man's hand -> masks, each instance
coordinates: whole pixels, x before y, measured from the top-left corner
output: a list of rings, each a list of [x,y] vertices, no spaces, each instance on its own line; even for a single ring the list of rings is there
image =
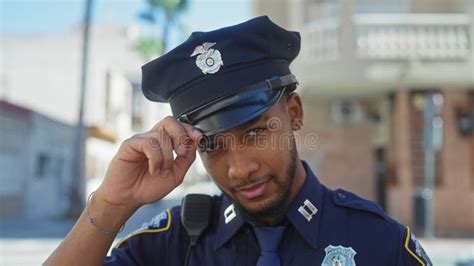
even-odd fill
[[[188,124],[178,122],[174,117],[166,117],[155,125],[149,132],[136,135],[124,141],[109,166],[104,181],[94,196],[98,200],[102,200],[110,204],[125,207],[129,209],[136,209],[143,205],[157,201],[161,199],[182,183],[184,176],[195,159],[197,144],[202,135],[199,130]]]
[[[90,223],[87,211],[84,211],[75,225],[61,244],[45,262],[44,265],[101,265],[113,240],[114,236],[97,227],[104,228],[108,231],[117,231],[130,216],[142,205],[160,200],[180,184],[196,156],[197,143],[201,137],[201,133],[191,125],[181,123],[171,117],[167,117],[155,125],[149,132],[136,135],[124,141],[110,164],[103,182],[95,194],[88,207],[94,218],[95,224]],[[177,155],[175,159],[173,152]]]

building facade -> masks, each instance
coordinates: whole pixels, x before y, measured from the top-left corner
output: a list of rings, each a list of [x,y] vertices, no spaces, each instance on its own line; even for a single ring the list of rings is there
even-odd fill
[[[20,217],[35,218],[42,218],[61,217],[65,215],[69,207],[69,189],[72,178],[73,145],[75,140],[75,127],[62,123],[30,110],[4,101],[0,101],[0,145],[1,149],[0,158],[0,200],[2,204],[0,211],[0,218],[16,218]]]
[[[148,131],[160,120],[171,113],[168,104],[150,102],[146,100],[141,91],[141,67],[145,62],[133,48],[138,32],[134,27],[94,25],[91,31],[87,85],[84,114],[85,137],[84,144],[84,167],[83,176],[74,176],[76,183],[72,184],[60,180],[70,180],[71,173],[64,174],[54,173],[61,176],[37,181],[30,172],[20,167],[10,167],[10,161],[21,161],[16,152],[0,149],[1,163],[7,168],[6,177],[11,188],[1,188],[8,196],[5,200],[4,217],[30,216],[30,212],[16,206],[25,206],[26,198],[34,199],[37,195],[32,189],[40,191],[46,186],[61,187],[62,192],[69,196],[69,188],[65,189],[62,185],[80,186],[79,198],[56,198],[57,204],[32,200],[31,204],[46,205],[35,209],[56,208],[59,203],[69,207],[70,201],[84,203],[88,195],[98,187],[105,175],[108,165],[118,149],[122,141],[136,134]],[[0,141],[5,145],[20,143],[22,138],[35,138],[35,144],[46,143],[59,134],[72,134],[77,122],[80,87],[81,31],[80,27],[67,34],[28,36],[2,35],[2,57],[0,72],[0,99],[10,106],[21,106],[21,113],[33,114],[34,119],[11,113],[6,114],[8,122],[1,125],[0,133],[8,135],[16,141]],[[49,125],[58,130],[55,134],[41,138],[48,130],[38,135],[30,133],[30,124],[42,119],[37,117],[45,117],[63,126]],[[202,181],[210,185],[208,177],[200,161],[196,160],[185,181],[185,185],[189,187]],[[57,149],[64,149],[66,168],[74,157],[74,141],[58,143]],[[20,147],[22,157],[37,156],[32,150]],[[64,213],[62,205],[57,211],[41,212],[48,217]],[[175,192],[172,196],[180,198],[187,189]],[[216,187],[208,186],[214,192]],[[38,122],[40,126],[48,123]],[[47,195],[53,197],[57,192]],[[60,133],[61,127],[66,132]]]
[[[254,15],[268,14],[274,21],[302,33],[302,52],[292,67],[300,82],[306,116],[302,137],[311,133],[318,133],[317,149],[302,149],[302,155],[314,166],[322,181],[332,187],[343,187],[380,203],[389,214],[422,233],[429,225],[430,216],[434,221],[434,233],[439,236],[474,236],[474,212],[471,207],[474,200],[474,40],[474,3],[470,1],[387,0],[383,1],[359,0],[335,1],[313,0],[279,0],[279,4],[266,0],[253,0]],[[423,210],[431,207],[432,211],[426,217]],[[427,115],[432,108],[432,116]]]

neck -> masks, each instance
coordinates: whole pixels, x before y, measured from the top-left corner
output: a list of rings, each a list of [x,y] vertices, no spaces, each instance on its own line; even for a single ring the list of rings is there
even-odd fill
[[[293,177],[293,181],[291,186],[290,191],[288,198],[286,202],[286,206],[284,206],[285,210],[280,217],[265,217],[261,219],[261,223],[262,222],[268,225],[274,225],[279,223],[286,214],[286,211],[288,207],[298,194],[302,187],[305,181],[306,177],[306,172],[303,164],[302,161],[298,158],[297,160],[295,172],[295,176]]]
[[[298,158],[297,161],[294,179],[292,185],[290,189],[290,193],[288,201],[289,203],[293,202],[293,201],[300,191],[305,181],[306,177],[306,172],[302,161]]]

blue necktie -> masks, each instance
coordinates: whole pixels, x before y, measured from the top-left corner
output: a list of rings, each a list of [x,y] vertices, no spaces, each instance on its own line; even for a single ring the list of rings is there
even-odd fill
[[[280,259],[278,253],[278,249],[279,243],[283,235],[285,227],[283,226],[279,226],[275,227],[254,227],[254,231],[260,246],[261,252],[260,256],[257,262],[257,266],[280,266]]]

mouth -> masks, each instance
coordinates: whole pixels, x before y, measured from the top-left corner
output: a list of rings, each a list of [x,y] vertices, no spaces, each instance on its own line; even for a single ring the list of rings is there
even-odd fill
[[[268,178],[253,184],[240,187],[236,189],[237,194],[249,200],[252,199],[256,198],[265,194],[267,187],[268,181],[272,178]]]

